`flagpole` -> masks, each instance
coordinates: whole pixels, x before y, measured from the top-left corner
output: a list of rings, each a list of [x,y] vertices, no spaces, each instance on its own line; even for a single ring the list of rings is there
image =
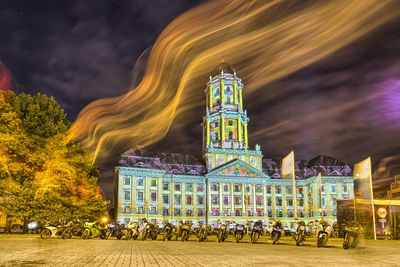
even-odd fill
[[[295,166],[294,156],[294,152],[292,149],[292,163],[293,161],[292,168],[293,186],[291,187],[293,187],[292,191],[294,204],[294,217],[297,218],[297,189],[295,179],[295,169],[294,164]]]
[[[370,189],[371,201],[373,217],[373,224],[374,236],[374,240],[376,240],[376,227],[375,216],[374,199],[373,193],[372,180],[372,170],[371,172],[372,167],[371,163],[371,159],[370,157],[368,158],[369,164],[369,171]]]

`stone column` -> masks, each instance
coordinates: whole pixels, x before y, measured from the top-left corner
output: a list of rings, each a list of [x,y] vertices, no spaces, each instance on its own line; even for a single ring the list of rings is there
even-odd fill
[[[268,218],[267,205],[266,187],[265,183],[263,186],[263,205],[264,213],[264,217]]]
[[[286,192],[287,189],[286,186],[282,186],[282,211],[283,217],[288,217],[287,205]]]
[[[123,186],[122,175],[119,175],[118,178],[118,185],[117,183],[118,188],[117,211],[117,221],[118,219],[118,218],[121,214],[123,212],[123,208],[122,204],[124,196]]]
[[[131,185],[132,194],[131,201],[131,212],[132,214],[136,214],[136,196],[137,198],[136,187],[137,182],[136,180],[136,176],[132,176],[131,181],[132,184]]]
[[[320,191],[319,187],[318,182],[314,182],[311,184],[312,188],[312,194],[313,212],[313,217],[320,216],[320,200],[321,202],[320,195]]]
[[[219,213],[221,217],[223,213],[223,198],[222,191],[223,187],[222,189],[223,185],[222,182],[219,182],[218,185],[219,189],[218,187],[219,191],[218,190],[219,194]]]
[[[231,216],[235,216],[234,200],[234,184],[232,183],[230,183],[230,188],[231,192],[230,190],[231,202]]]
[[[253,205],[253,217],[258,216],[256,210],[257,210],[256,207],[256,195],[255,186],[257,185],[253,184],[252,185],[252,189]]]
[[[271,185],[271,197],[272,213],[272,217],[277,217],[276,201],[275,192],[275,186],[273,185]]]
[[[198,216],[198,197],[197,188],[197,184],[193,184],[192,193],[193,197],[192,202],[193,200],[193,216]]]
[[[162,178],[158,178],[157,186],[158,190],[157,195],[158,211],[158,215],[163,215],[163,189]]]
[[[247,213],[245,201],[245,184],[243,183],[241,184],[242,190],[241,189],[242,193],[241,191],[242,195],[242,211],[244,211],[244,214],[243,212],[242,216],[246,216]]]
[[[333,212],[331,202],[331,188],[329,183],[325,183],[325,194],[326,208],[327,216],[332,216],[333,214]]]
[[[175,216],[174,213],[174,201],[175,185],[172,181],[169,185],[170,187],[169,186],[170,196],[169,201],[170,205],[168,206],[170,206],[170,210],[169,212],[172,218]]]
[[[145,205],[144,206],[144,211],[147,218],[149,215],[149,210],[150,196],[149,187],[150,179],[149,177],[145,177],[144,180],[144,201]]]
[[[186,217],[186,183],[181,183],[181,208],[182,216],[185,217]]]
[[[342,192],[341,183],[336,183],[337,189],[337,198],[338,200],[342,200]]]
[[[208,214],[208,216],[212,216],[211,200],[211,193],[210,182],[208,182],[207,185],[207,191],[206,198],[208,206],[207,210]]]
[[[307,185],[303,187],[304,201],[303,199],[304,203],[304,209],[305,217],[309,217],[309,213],[308,198],[308,188],[309,186]]]

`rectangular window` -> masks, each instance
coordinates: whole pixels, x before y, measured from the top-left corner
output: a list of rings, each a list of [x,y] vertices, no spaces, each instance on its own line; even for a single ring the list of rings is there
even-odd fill
[[[271,199],[272,198],[267,198],[267,206],[272,206]]]
[[[234,187],[234,192],[241,192],[241,185],[235,184]]]
[[[123,207],[124,213],[129,213],[127,214],[131,213],[131,206],[125,206]]]
[[[174,211],[174,215],[177,216],[181,216],[181,209],[179,208],[175,208]]]
[[[186,199],[186,204],[188,205],[192,205],[192,196],[187,196]]]
[[[266,186],[266,193],[269,194],[271,193],[271,186]]]
[[[169,209],[168,208],[164,208],[163,211],[163,216],[168,216],[169,214]]]
[[[200,205],[204,205],[204,197],[202,196],[198,196],[198,204]]]
[[[157,193],[155,192],[151,192],[150,197],[151,195],[151,200],[152,202],[156,202],[157,200]]]
[[[223,201],[224,205],[229,205],[229,196],[224,196],[224,203]]]
[[[255,188],[256,193],[262,193],[263,192],[263,188],[262,187],[264,186],[260,185],[256,185]]]
[[[321,185],[322,192],[325,192],[325,185]]]
[[[137,186],[142,187],[144,182],[144,179],[141,177],[137,177]]]
[[[186,185],[186,191],[188,192],[192,192],[192,190],[193,186],[191,184],[187,184],[189,185]]]
[[[156,214],[157,212],[157,207],[155,206],[151,206],[150,209],[150,214]]]
[[[187,209],[186,212],[186,216],[190,216],[188,217],[192,216],[193,211],[189,209]]]
[[[175,191],[181,191],[181,184],[179,183],[175,183]]]
[[[218,197],[218,195],[211,195],[212,204],[219,204]]]
[[[293,206],[293,199],[287,199],[288,206]]]
[[[286,188],[286,193],[288,194],[292,194],[292,188],[293,187],[289,186],[287,187]]]
[[[299,195],[300,193],[302,196],[303,192],[303,187],[297,187],[297,191]]]
[[[224,209],[223,212],[224,213],[223,216],[231,216],[231,212],[230,209]]]
[[[198,216],[204,216],[204,209],[203,208],[199,208],[198,211]]]
[[[257,216],[263,216],[263,209],[257,209]]]
[[[212,208],[212,215],[215,216],[219,216],[219,212],[218,208]]]
[[[331,187],[331,191],[332,193],[336,193],[336,189],[337,189],[336,185],[332,185]]]
[[[240,209],[236,209],[235,212],[235,216],[242,216],[242,211]]]
[[[250,192],[251,188],[251,186],[250,185],[246,185],[246,192]]]
[[[212,183],[211,186],[211,191],[218,191],[218,184],[214,183]]]
[[[137,201],[138,201],[142,202],[144,199],[144,193],[143,192],[138,190],[137,193]]]
[[[163,195],[163,203],[165,204],[169,204],[169,195]]]
[[[278,217],[283,217],[283,215],[282,210],[279,210],[278,213]]]
[[[348,188],[346,184],[340,186],[342,186],[342,192],[347,193],[348,192]]]
[[[127,200],[131,200],[131,191],[129,190],[125,190],[124,193],[124,199]]]
[[[176,205],[180,205],[181,203],[181,195],[175,195],[174,198],[174,204]]]
[[[282,206],[282,199],[280,198],[276,198],[276,206]]]
[[[169,190],[169,183],[163,183],[163,190]]]
[[[273,211],[269,210],[266,212],[268,213],[268,217],[272,217],[272,212]]]
[[[130,185],[130,180],[131,180],[129,176],[124,176],[124,185]]]
[[[234,204],[237,205],[241,205],[241,197],[239,196],[234,196]]]
[[[144,210],[142,206],[138,207],[137,208],[137,214],[143,214],[144,212]]]
[[[281,186],[275,186],[275,193],[277,194],[281,194]]]
[[[224,184],[223,191],[225,192],[229,192],[229,185],[228,184]]]
[[[204,189],[203,185],[199,184],[197,186],[197,192],[203,192]]]
[[[151,181],[151,185],[152,187],[156,187],[157,185],[157,180],[156,179],[152,179]]]
[[[261,196],[256,196],[256,205],[263,205],[263,197]]]
[[[299,201],[299,206],[304,206],[304,200],[302,197]]]

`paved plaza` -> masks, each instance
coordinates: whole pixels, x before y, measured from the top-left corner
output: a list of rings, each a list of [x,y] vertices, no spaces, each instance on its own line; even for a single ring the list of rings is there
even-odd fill
[[[179,241],[150,241],[102,240],[98,239],[88,240],[75,239],[65,240],[56,238],[45,240],[38,238],[0,238],[0,266],[140,266],[280,266],[400,266],[400,241],[366,241],[361,243],[359,248],[351,250],[343,250],[341,240],[330,240],[328,248],[317,248],[313,240],[307,241],[305,246],[296,247],[293,240],[284,240],[278,245],[272,245],[270,240],[262,239],[258,244],[229,242],[221,243],[210,241],[200,243],[194,240],[183,243]]]

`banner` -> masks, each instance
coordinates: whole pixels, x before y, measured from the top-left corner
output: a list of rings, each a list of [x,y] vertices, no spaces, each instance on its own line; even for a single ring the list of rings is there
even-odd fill
[[[281,171],[282,178],[288,178],[292,179],[292,178],[294,175],[294,152],[292,151],[282,160],[282,164]]]
[[[355,189],[355,194],[356,198],[364,199],[368,199],[369,200],[372,198],[370,185],[371,185],[370,179],[372,178],[370,177],[371,171],[371,163],[370,158],[368,158],[354,165],[354,168],[353,175],[356,180],[357,185]]]
[[[376,231],[376,235],[379,236],[386,236],[390,235],[391,231],[389,213],[389,206],[385,205],[375,205],[376,217],[376,225],[375,223]]]

